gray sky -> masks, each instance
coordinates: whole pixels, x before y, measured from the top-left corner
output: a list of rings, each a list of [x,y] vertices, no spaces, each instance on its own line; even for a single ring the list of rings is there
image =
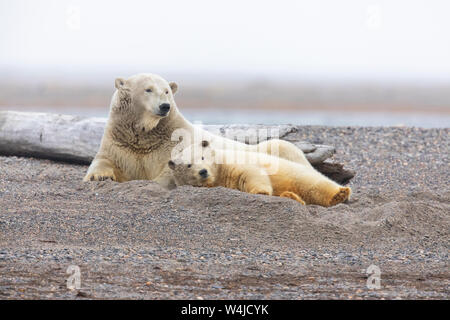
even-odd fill
[[[0,65],[3,70],[17,70],[40,73],[53,72],[76,74],[118,73],[133,70],[158,73],[217,74],[245,74],[281,78],[340,80],[369,79],[399,81],[406,80],[419,82],[450,81],[450,0],[397,0],[377,1],[355,0],[287,1],[283,0],[263,1],[246,1],[236,0],[218,1],[206,0],[134,1],[0,0]]]

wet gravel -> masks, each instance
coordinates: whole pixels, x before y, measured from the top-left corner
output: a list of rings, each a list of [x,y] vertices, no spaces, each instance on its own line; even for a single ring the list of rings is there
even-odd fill
[[[355,194],[349,202],[335,207],[303,206],[292,200],[248,194],[222,188],[211,189],[183,187],[168,192],[150,181],[134,181],[121,184],[109,181],[86,183],[80,182],[87,167],[43,160],[13,157],[0,157],[0,299],[101,299],[105,298],[140,299],[318,299],[448,299],[450,290],[449,256],[450,212],[449,129],[326,127],[299,127],[285,138],[293,142],[304,140],[337,146],[335,159],[358,173],[350,184]],[[69,290],[66,285],[67,267],[75,264],[81,268],[81,290]],[[366,269],[373,264],[381,269],[381,289],[368,289]]]

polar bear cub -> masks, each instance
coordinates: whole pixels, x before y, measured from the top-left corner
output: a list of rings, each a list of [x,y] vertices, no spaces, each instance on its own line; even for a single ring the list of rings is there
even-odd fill
[[[180,152],[168,162],[169,168],[173,170],[176,185],[189,185],[203,187],[214,187],[221,186],[255,194],[271,195],[290,198],[304,204],[314,204],[329,207],[346,201],[351,196],[351,189],[340,185],[321,174],[310,165],[306,165],[275,157],[267,154],[233,150],[212,149],[207,141],[203,141],[201,147],[192,145]]]

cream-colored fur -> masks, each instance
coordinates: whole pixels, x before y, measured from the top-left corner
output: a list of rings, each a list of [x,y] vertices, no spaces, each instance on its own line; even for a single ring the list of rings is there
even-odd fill
[[[225,148],[246,151],[265,152],[303,164],[309,165],[302,151],[289,142],[280,140],[270,140],[257,145],[249,145],[218,136],[197,128],[184,118],[178,110],[174,99],[174,95],[178,87],[174,82],[169,83],[158,75],[150,74],[139,74],[126,79],[117,78],[115,82],[116,90],[112,98],[109,117],[104,133],[99,151],[90,166],[83,180],[86,181],[111,179],[120,182],[132,180],[154,180],[167,188],[175,187],[172,172],[166,167],[175,146],[183,144],[187,146],[194,141],[181,141],[173,138],[179,133],[184,136],[198,136],[209,141],[218,148]],[[166,114],[161,115],[159,107],[165,103],[170,104],[170,111]]]
[[[351,188],[341,186],[323,175],[311,166],[297,163],[265,154],[252,152],[225,150],[213,150],[206,145],[202,148],[197,148],[193,145],[180,152],[169,164],[174,173],[176,185],[186,185],[213,187],[222,186],[250,193],[271,195],[290,198],[305,204],[315,204],[327,207],[346,201],[350,196]]]

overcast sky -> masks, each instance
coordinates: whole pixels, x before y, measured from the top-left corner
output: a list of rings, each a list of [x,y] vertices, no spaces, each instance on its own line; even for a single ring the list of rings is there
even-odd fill
[[[450,81],[450,0],[396,0],[376,1],[356,0],[288,1],[280,0],[266,1],[230,0],[222,1],[204,0],[134,1],[0,0],[0,66],[4,71],[20,69],[24,72],[58,72],[62,74],[118,73],[137,70],[147,72],[181,74],[244,74],[305,79],[370,79],[426,81]]]

